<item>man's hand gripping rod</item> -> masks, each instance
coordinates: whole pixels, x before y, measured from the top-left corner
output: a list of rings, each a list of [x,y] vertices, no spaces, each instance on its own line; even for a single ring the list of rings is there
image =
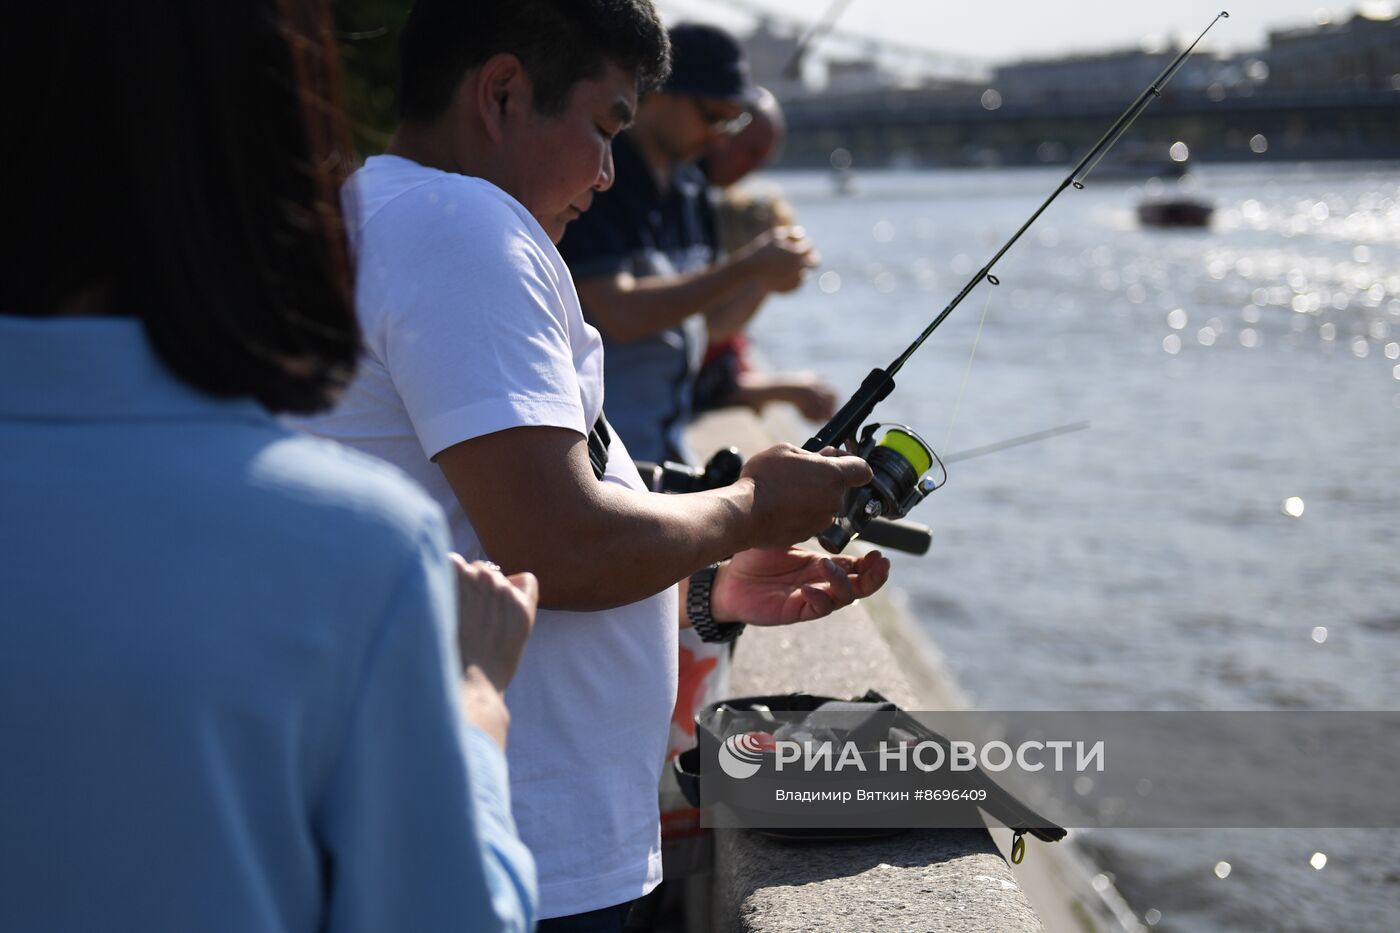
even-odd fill
[[[804,450],[815,452],[828,447],[842,447],[868,460],[876,474],[870,485],[849,491],[843,512],[819,539],[825,548],[834,553],[880,520],[900,518],[942,483],[932,479],[929,470],[934,464],[943,467],[930,447],[908,428],[894,426],[878,444],[874,435],[881,425],[869,425],[858,439],[857,431],[876,406],[895,389],[894,377],[918,348],[983,279],[994,285],[1000,284],[991,269],[1061,193],[1071,186],[1082,190],[1084,180],[1180,68],[1217,21],[1230,15],[1224,10],[1163,71],[1126,110],[1040,206],[942,310],[911,345],[885,369],[872,369],[857,391],[826,425],[804,444]]]

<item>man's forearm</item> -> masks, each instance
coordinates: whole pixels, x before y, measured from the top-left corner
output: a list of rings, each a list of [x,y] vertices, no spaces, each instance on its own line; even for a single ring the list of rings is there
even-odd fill
[[[738,290],[732,297],[714,304],[705,311],[708,336],[711,341],[719,341],[726,340],[742,332],[755,315],[770,292],[758,282],[750,282]]]
[[[531,571],[538,579],[541,608],[592,611],[631,603],[660,592],[707,564],[751,547],[785,547],[818,532],[839,508],[846,488],[870,481],[870,467],[855,457],[825,457],[783,444],[750,457],[740,479],[729,487],[684,495],[663,495],[596,480],[590,465],[586,439],[572,430],[548,427],[520,427],[477,437],[442,451],[436,459],[477,534],[486,555],[509,573]]]
[[[591,319],[609,339],[622,343],[645,339],[676,326],[691,316],[732,301],[742,293],[756,286],[757,276],[749,262],[742,258],[729,258],[706,269],[676,275],[635,278],[628,274],[584,280],[576,283],[580,298]]]
[[[557,529],[557,539],[540,541],[533,555],[519,555],[535,565],[516,568],[497,558],[505,569],[532,569],[540,583],[540,606],[544,608],[591,611],[629,604],[658,593],[699,569],[750,545],[753,485],[748,480],[721,489],[688,495],[670,496],[628,490],[609,484],[597,484],[594,508],[580,512],[571,527]],[[575,542],[572,546],[559,547],[559,541]]]

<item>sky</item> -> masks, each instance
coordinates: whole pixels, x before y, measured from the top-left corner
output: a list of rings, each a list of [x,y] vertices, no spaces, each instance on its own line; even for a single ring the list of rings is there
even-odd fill
[[[1176,0],[1153,4],[1135,0],[989,0],[980,3],[943,0],[850,0],[838,26],[861,34],[882,37],[988,63],[1136,46],[1146,41],[1198,34],[1222,8],[1231,16],[1217,24],[1204,43],[1216,49],[1239,51],[1263,47],[1269,30],[1314,24],[1320,11],[1338,21],[1349,19],[1357,4],[1324,3],[1317,0]],[[807,22],[818,19],[828,6],[827,0],[654,0],[668,22],[703,19],[743,32],[753,19],[740,11],[747,7],[780,11]],[[1394,13],[1394,4],[1365,0],[1371,6]]]

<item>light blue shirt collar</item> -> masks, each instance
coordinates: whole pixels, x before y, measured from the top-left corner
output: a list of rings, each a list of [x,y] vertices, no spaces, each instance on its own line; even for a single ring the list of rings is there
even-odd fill
[[[0,417],[79,420],[137,419],[199,416],[268,421],[272,417],[251,398],[217,398],[203,394],[175,378],[153,354],[139,320],[115,317],[26,318],[0,314]]]

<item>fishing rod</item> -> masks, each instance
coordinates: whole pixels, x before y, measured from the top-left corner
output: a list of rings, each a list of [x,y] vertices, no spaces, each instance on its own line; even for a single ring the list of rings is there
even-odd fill
[[[992,268],[1067,188],[1083,189],[1088,175],[1176,73],[1215,24],[1230,15],[1224,10],[1162,72],[1125,111],[1018,230],[1000,248],[920,334],[888,367],[872,369],[850,400],[802,448],[814,452],[830,447],[843,447],[866,460],[875,476],[868,485],[849,491],[842,512],[818,539],[829,552],[839,552],[875,519],[899,519],[942,484],[934,475],[940,472],[946,481],[946,469],[932,448],[907,425],[870,424],[858,427],[895,388],[894,376],[950,314],[983,280],[994,286],[1000,284]]]

